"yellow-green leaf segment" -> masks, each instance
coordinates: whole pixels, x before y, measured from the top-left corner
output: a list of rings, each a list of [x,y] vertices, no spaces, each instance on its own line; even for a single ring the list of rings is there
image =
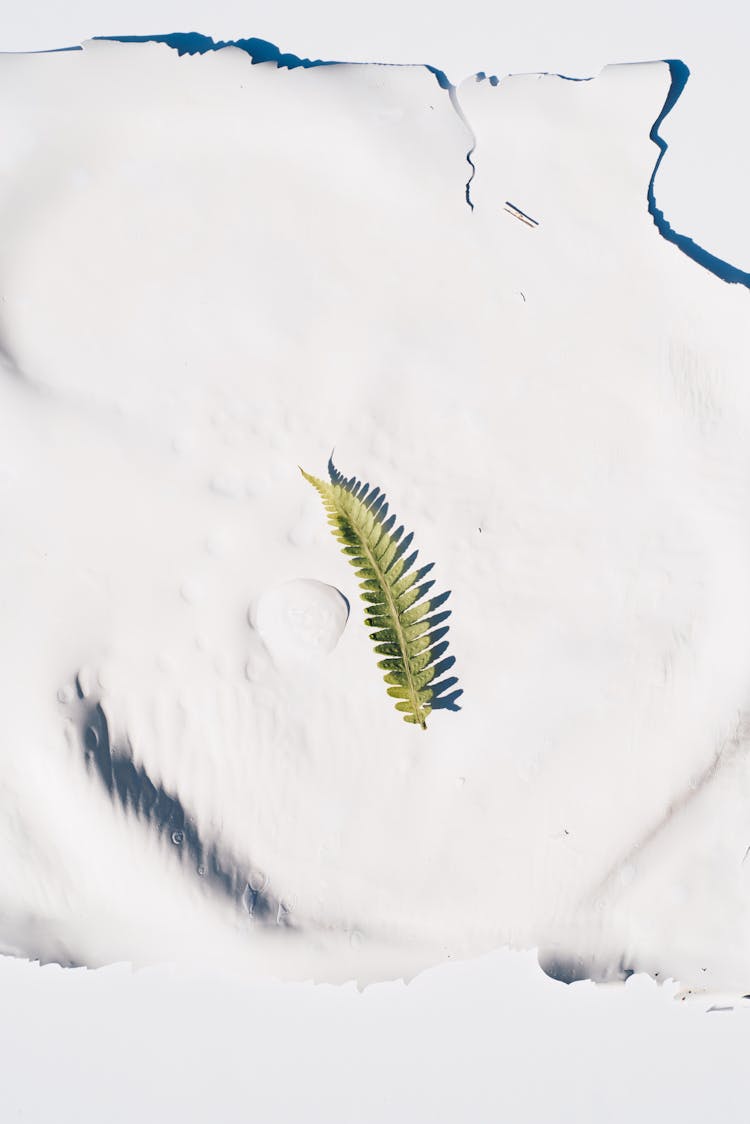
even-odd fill
[[[361,597],[365,604],[365,624],[376,631],[369,633],[377,654],[384,657],[377,664],[384,671],[389,695],[397,700],[395,704],[405,721],[426,729],[426,719],[432,708],[433,691],[430,686],[436,673],[438,659],[448,645],[439,642],[447,629],[434,630],[448,612],[437,617],[430,615],[447,599],[448,594],[425,598],[435,582],[423,580],[434,564],[414,568],[418,551],[409,553],[413,537],[400,526],[395,529],[396,517],[389,514],[385,495],[377,488],[372,489],[355,478],[345,479],[329,460],[330,481],[321,480],[300,469],[303,475],[318,491],[323,501],[332,530],[360,579]]]

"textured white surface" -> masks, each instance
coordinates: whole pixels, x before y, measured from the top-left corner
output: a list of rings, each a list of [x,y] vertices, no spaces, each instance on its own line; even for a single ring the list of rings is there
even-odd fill
[[[267,985],[263,1002],[245,987],[155,970],[132,977],[126,969],[81,974],[0,959],[3,1102],[9,1119],[47,1120],[158,1119],[165,1121],[243,1120],[256,1109],[268,1120],[457,1120],[470,1111],[476,1120],[591,1121],[746,1119],[744,1096],[747,1047],[741,1012],[703,1015],[704,1004],[687,1011],[664,994],[659,1012],[636,980],[623,991],[580,984],[568,990],[541,977],[530,954],[520,972],[518,954],[496,953],[492,957],[430,971],[408,986],[381,984],[359,995],[351,988],[310,990],[303,985]],[[744,205],[746,147],[736,141],[742,135],[746,9],[734,0],[706,6],[623,2],[602,7],[578,0],[565,5],[506,7],[478,0],[457,10],[401,0],[383,0],[375,18],[342,0],[323,0],[314,7],[293,1],[214,0],[209,14],[202,0],[107,0],[71,0],[65,5],[39,0],[30,6],[5,5],[0,44],[6,50],[50,48],[98,34],[197,29],[222,39],[257,34],[308,56],[428,61],[447,70],[454,82],[472,71],[548,70],[591,75],[609,61],[682,56],[693,69],[689,87],[662,130],[672,147],[660,170],[659,197],[676,226],[746,268],[750,230]],[[50,831],[49,850],[69,836],[75,819],[68,814]],[[727,806],[715,791],[715,835],[723,836]],[[685,852],[686,867],[703,860],[700,834]],[[18,661],[44,656],[33,632]],[[207,550],[227,549],[232,536],[211,534]],[[741,799],[734,804],[738,837],[747,824]],[[134,902],[123,928],[145,923]],[[216,484],[242,490],[243,479],[227,474]],[[28,840],[19,852],[26,862],[32,846]],[[714,927],[727,928],[719,912]]]
[[[223,959],[246,972],[338,980],[387,978],[510,943],[603,977],[631,967],[714,988],[746,989],[750,927],[741,864],[749,840],[744,718],[749,686],[747,292],[713,279],[659,237],[645,208],[645,189],[657,152],[648,134],[669,88],[665,64],[609,68],[588,84],[535,76],[461,84],[460,113],[426,68],[344,67],[282,71],[233,50],[184,59],[165,46],[92,43],[82,52],[1,60],[5,174],[0,185],[5,372],[2,385],[3,524],[5,789],[1,829],[9,860],[0,874],[5,949],[77,962]],[[353,597],[357,588],[296,465],[320,472],[334,441],[341,466],[381,485],[452,595],[452,640],[465,708],[433,716],[427,736],[402,726],[385,697],[366,632],[355,615],[331,654],[300,671],[279,655],[279,621],[250,630],[246,610],[281,582],[313,579]],[[107,736],[134,784],[145,776],[188,817],[165,834],[115,801],[89,767]],[[466,150],[476,141],[472,213],[465,202]],[[534,230],[504,210],[506,199],[540,222]]]
[[[34,5],[7,5],[0,44],[7,51],[51,49],[74,44],[94,35],[145,34],[196,30],[223,41],[256,35],[308,58],[430,64],[444,70],[455,84],[477,71],[500,75],[548,71],[580,77],[595,76],[606,64],[678,58],[692,70],[689,84],[662,131],[672,147],[659,173],[659,202],[676,229],[744,270],[750,269],[750,226],[746,219],[746,186],[750,173],[750,151],[744,141],[743,123],[750,94],[746,55],[750,14],[741,0],[717,0],[709,5],[670,0],[610,0],[605,11],[596,0],[570,0],[565,4],[541,2],[525,5],[466,0],[459,10],[448,4],[424,6],[423,0],[380,0],[375,19],[347,0],[322,0],[313,6],[303,0],[214,0],[209,10],[204,0],[112,0],[74,0],[63,6],[52,0],[35,0]]]
[[[296,579],[271,588],[261,594],[251,612],[250,621],[256,628],[263,643],[277,663],[304,663],[330,654],[340,639],[347,622],[349,613],[346,599],[335,587],[310,579]],[[247,677],[252,678],[253,671],[250,667]]]

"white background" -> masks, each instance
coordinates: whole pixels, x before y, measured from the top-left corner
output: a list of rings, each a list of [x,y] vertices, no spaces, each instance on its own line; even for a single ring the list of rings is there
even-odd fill
[[[0,1089],[4,1121],[239,1121],[246,1120],[361,1121],[517,1121],[744,1120],[750,1020],[746,1009],[706,1013],[709,1001],[683,1004],[645,980],[631,981],[623,991],[580,984],[568,989],[541,976],[532,955],[498,953],[477,962],[431,970],[409,985],[379,985],[364,992],[307,985],[254,986],[158,970],[133,974],[126,966],[99,972],[67,972],[6,959],[0,963]],[[1,0],[0,48],[9,52],[67,46],[94,35],[199,31],[222,39],[256,36],[307,57],[430,63],[445,70],[454,83],[477,69],[499,74],[536,69],[590,75],[609,62],[680,56],[692,69],[691,83],[663,131],[671,146],[657,185],[657,201],[675,228],[741,268],[750,269],[750,225],[745,214],[749,156],[745,140],[750,78],[746,63],[748,17],[742,3],[647,2],[510,4],[471,0],[458,6],[383,0],[377,6],[340,2],[107,2],[31,3],[24,7]]]

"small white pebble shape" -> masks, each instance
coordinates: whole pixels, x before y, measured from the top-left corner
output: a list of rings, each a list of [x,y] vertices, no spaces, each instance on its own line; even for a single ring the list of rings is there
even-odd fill
[[[294,579],[266,591],[258,598],[251,616],[252,622],[273,658],[285,662],[289,660],[307,660],[326,655],[333,651],[345,628],[349,613],[349,606],[346,599],[336,587],[313,579]]]

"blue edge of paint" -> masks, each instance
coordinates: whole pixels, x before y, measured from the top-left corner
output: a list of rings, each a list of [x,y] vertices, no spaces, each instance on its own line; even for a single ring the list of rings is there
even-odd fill
[[[656,203],[654,188],[657,173],[668,146],[659,133],[661,124],[676,104],[686,85],[690,75],[689,69],[685,63],[679,60],[665,60],[670,68],[671,85],[663,107],[650,132],[649,137],[660,149],[650,180],[647,193],[649,213],[662,236],[677,247],[695,262],[725,282],[737,284],[750,288],[750,273],[742,271],[697,245],[692,239],[673,230]]]
[[[681,96],[690,76],[689,67],[680,60],[670,59],[665,61],[669,67],[671,83],[664,105],[649,133],[650,139],[660,149],[649,183],[647,192],[648,210],[660,234],[700,266],[727,283],[738,284],[750,289],[750,274],[717,257],[697,244],[693,239],[674,230],[656,203],[654,187],[659,168],[668,148],[667,142],[660,136],[659,129]],[[103,40],[130,43],[156,42],[165,44],[182,55],[202,54],[229,46],[245,51],[254,63],[275,62],[278,68],[290,68],[341,65],[335,60],[311,60],[286,52],[282,53],[276,45],[263,39],[253,38],[225,41],[215,41],[210,37],[193,32],[138,36],[99,36]],[[444,72],[426,64],[442,89],[451,90],[451,84]],[[497,76],[488,79],[494,87],[498,84]]]

